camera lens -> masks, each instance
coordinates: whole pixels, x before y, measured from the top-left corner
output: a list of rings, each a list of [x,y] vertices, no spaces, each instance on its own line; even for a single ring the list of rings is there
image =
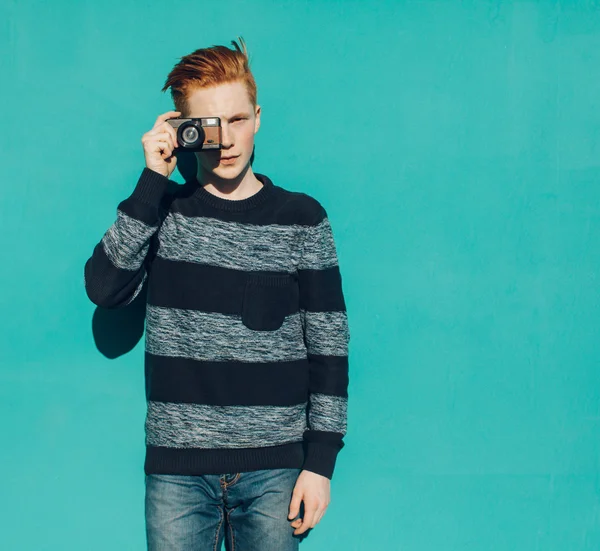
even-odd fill
[[[197,129],[193,126],[189,126],[183,130],[181,135],[183,140],[186,144],[192,144],[198,140],[199,134]]]
[[[179,128],[177,137],[179,144],[185,148],[193,151],[202,149],[205,138],[205,133],[199,120],[194,119],[182,124]]]

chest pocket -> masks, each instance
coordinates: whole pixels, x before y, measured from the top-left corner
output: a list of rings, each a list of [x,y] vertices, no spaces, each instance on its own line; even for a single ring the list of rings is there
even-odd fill
[[[248,276],[244,290],[242,308],[242,323],[250,329],[258,331],[274,331],[281,327],[286,316],[297,310],[298,296],[297,280],[290,274],[271,274],[253,273]]]

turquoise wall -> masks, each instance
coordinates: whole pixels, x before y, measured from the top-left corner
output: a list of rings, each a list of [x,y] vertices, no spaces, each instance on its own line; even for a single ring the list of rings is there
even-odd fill
[[[600,4],[595,1],[562,2],[414,1],[177,2],[91,1],[11,1],[0,6],[3,129],[0,227],[2,242],[0,316],[1,548],[13,551],[145,549],[143,506],[143,427],[145,407],[142,340],[129,353],[111,353],[94,335],[93,326],[115,320],[88,301],[83,286],[83,265],[116,215],[116,205],[130,194],[144,165],[140,139],[159,114],[172,108],[169,96],[160,92],[167,74],[180,57],[199,47],[227,43],[241,33],[248,43],[263,113],[254,168],[285,188],[311,193],[327,207],[336,237],[351,327],[349,429],[332,484],[332,502],[323,520],[302,544],[303,550],[502,551],[580,551],[600,548],[600,297],[598,272],[600,265]]]

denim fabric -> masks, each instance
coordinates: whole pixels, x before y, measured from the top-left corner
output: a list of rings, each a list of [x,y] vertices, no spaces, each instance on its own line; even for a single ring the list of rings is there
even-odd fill
[[[214,474],[194,476],[151,474],[145,476],[145,506],[147,542],[149,551],[219,551],[224,539],[226,551],[298,551],[300,539],[307,534],[295,536],[288,516],[292,493],[301,469],[283,468],[220,475]],[[300,517],[305,512],[301,506]]]

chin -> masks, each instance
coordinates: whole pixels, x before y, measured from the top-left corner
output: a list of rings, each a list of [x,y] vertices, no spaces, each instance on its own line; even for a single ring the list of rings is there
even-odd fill
[[[215,175],[219,176],[222,180],[232,180],[236,178],[241,174],[242,170],[236,167],[235,168],[231,167],[218,167],[212,171]]]
[[[212,169],[211,172],[223,179],[227,180],[236,178],[243,172],[247,165],[242,165],[244,164],[238,162],[235,166],[223,166],[219,165]]]

